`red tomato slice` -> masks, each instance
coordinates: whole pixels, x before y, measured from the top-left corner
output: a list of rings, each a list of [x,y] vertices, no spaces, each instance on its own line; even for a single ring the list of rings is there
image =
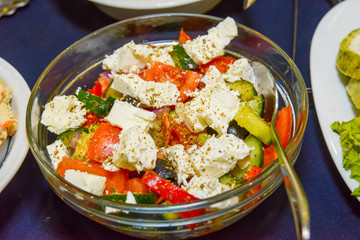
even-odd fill
[[[94,113],[90,112],[86,114],[85,117],[86,120],[85,123],[83,123],[82,127],[88,126],[93,124],[97,124],[101,122],[105,122],[106,121],[102,119],[97,115]]]
[[[127,190],[133,192],[131,193],[143,194],[150,193],[151,191],[149,187],[144,183],[142,181],[140,178],[131,178],[133,179],[129,179],[127,183]]]
[[[180,32],[179,39],[180,40],[178,40],[180,44],[184,44],[186,41],[191,40],[190,36],[186,34],[183,30],[183,29],[182,27]]]
[[[114,194],[115,193],[122,194],[127,192],[128,179],[129,171],[125,169],[120,169],[119,171],[113,172],[107,171],[107,175],[106,186],[104,191],[104,195]]]
[[[104,94],[110,83],[109,79],[101,76],[98,78],[98,82],[101,86],[101,94]]]
[[[170,82],[176,85],[179,91],[180,91],[180,95],[178,101],[183,102],[188,98],[188,94],[192,92],[196,89],[199,84],[201,78],[201,74],[191,71],[186,71],[175,67],[170,65],[165,64],[158,62],[152,62],[151,66],[138,75],[143,79],[147,81],[164,82]]]
[[[63,157],[62,161],[58,164],[56,171],[60,176],[64,177],[65,175],[65,171],[71,169],[77,170],[83,172],[87,172],[87,173],[106,177],[107,173],[107,172],[100,163],[95,162],[91,162],[91,163],[85,161],[73,159],[71,158]]]
[[[229,56],[223,56],[214,59],[207,63],[199,66],[199,69],[201,73],[205,74],[210,66],[215,66],[221,73],[225,73],[228,69],[230,64],[233,64],[236,60],[233,58]]]
[[[122,129],[118,127],[112,125],[108,123],[102,122],[98,128],[96,129],[92,138],[89,143],[85,156],[94,161],[102,162],[109,158],[107,156],[111,156],[114,149],[115,149],[116,145],[119,141],[119,135]]]
[[[184,75],[183,83],[181,87],[179,88],[180,94],[178,101],[181,102],[185,101],[188,97],[189,94],[196,90],[196,89],[200,82],[201,76],[201,74],[191,71],[186,71]]]
[[[102,89],[102,85],[97,81],[96,80],[95,84],[92,89],[89,89],[88,92],[95,95],[99,97],[101,97]]]
[[[180,69],[173,66],[158,62],[155,61],[151,63],[150,67],[146,69],[146,70],[139,74],[141,78],[142,78],[147,81],[164,82],[168,81],[169,82],[176,82],[177,77],[183,70]]]
[[[126,189],[128,177],[128,170],[122,169],[116,172],[112,172],[105,170],[101,164],[97,162],[92,162],[90,163],[85,161],[79,160],[63,157],[62,161],[58,165],[56,171],[60,176],[65,177],[65,171],[71,169],[96,175],[106,177],[106,184],[104,194],[110,194],[117,193],[121,194],[126,192]]]
[[[177,144],[181,144],[185,146],[185,148],[189,146],[195,145],[198,134],[197,133],[193,133],[184,123],[179,123],[175,121],[171,115],[167,113],[164,113],[161,115],[163,127],[163,131],[164,145],[167,145],[172,146]]]
[[[261,167],[253,166],[251,166],[249,170],[245,173],[243,177],[246,181],[251,179],[255,177],[259,174],[261,173],[262,169]]]

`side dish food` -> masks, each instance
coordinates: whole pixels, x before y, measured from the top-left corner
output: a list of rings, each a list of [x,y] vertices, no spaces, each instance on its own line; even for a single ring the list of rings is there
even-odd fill
[[[360,109],[360,28],[353,31],[341,42],[336,64],[337,69],[346,76],[350,78],[346,86],[347,93],[357,109]],[[351,170],[351,175],[350,177],[360,182],[360,117],[357,117],[349,121],[341,123],[337,121],[332,124],[331,128],[340,135],[340,141],[343,152],[343,165],[346,170]],[[360,185],[351,194],[360,198]]]
[[[10,104],[12,98],[12,94],[13,90],[2,81],[0,79],[0,147],[4,144],[6,140],[16,132],[17,128],[17,122],[15,118],[15,114],[12,110]]]
[[[56,97],[46,104],[42,114],[41,123],[58,136],[55,142],[47,146],[54,168],[59,175],[83,190],[110,200],[136,204],[171,204],[187,202],[211,197],[240,186],[255,176],[276,159],[276,154],[272,144],[269,123],[262,118],[264,105],[264,96],[254,88],[255,75],[251,60],[244,58],[237,59],[225,55],[225,48],[237,34],[237,27],[233,19],[227,18],[213,28],[209,29],[207,34],[191,39],[181,28],[178,41],[170,45],[158,45],[136,44],[132,41],[112,53],[103,60],[104,71],[90,89],[77,88],[72,95]],[[292,120],[290,106],[280,110],[277,126],[280,137],[285,147],[290,137]],[[215,207],[220,208],[238,201],[237,197]],[[262,186],[259,186],[246,194],[252,194]]]

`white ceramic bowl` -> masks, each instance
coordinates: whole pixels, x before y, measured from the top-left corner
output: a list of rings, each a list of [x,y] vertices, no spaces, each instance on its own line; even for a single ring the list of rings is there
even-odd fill
[[[23,162],[29,149],[29,145],[27,140],[25,128],[25,118],[28,99],[30,95],[30,89],[22,76],[13,66],[0,57],[0,79],[5,82],[5,84],[13,89],[13,95],[11,103],[11,108],[15,113],[15,117],[18,122],[18,127],[17,132],[6,141],[0,148],[0,194],[4,188],[5,188],[15,175]]]
[[[164,13],[174,13],[178,12],[187,13],[204,13],[210,10],[222,1],[220,0],[88,0],[95,4],[100,10],[109,16],[118,20],[124,19],[128,18],[147,14]]]

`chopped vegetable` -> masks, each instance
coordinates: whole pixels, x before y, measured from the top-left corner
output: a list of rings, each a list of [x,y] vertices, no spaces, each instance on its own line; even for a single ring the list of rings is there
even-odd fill
[[[180,95],[178,101],[181,102],[185,101],[188,97],[188,95],[196,89],[199,83],[201,78],[201,74],[188,70],[187,71],[165,64],[158,62],[153,62],[150,67],[146,69],[143,73],[140,74],[140,77],[147,81],[164,82],[169,82],[175,84],[180,92]]]
[[[150,171],[146,171],[142,178],[142,181],[146,184],[155,192],[162,196],[167,200],[172,203],[181,203],[199,200],[199,199],[186,192],[186,191],[175,185],[165,180],[155,173],[156,172]]]
[[[136,201],[136,203],[141,204],[155,204],[156,196],[156,194],[154,193],[146,193],[138,194],[134,193],[133,195]],[[109,195],[106,195],[102,196],[102,198],[113,201],[125,203],[127,198],[127,194],[113,194]]]
[[[264,144],[269,145],[272,141],[271,133],[269,124],[263,119],[247,105],[245,104],[240,104],[239,109],[237,113],[234,118],[235,121],[242,127],[243,127],[247,130],[253,135],[260,139]]]
[[[173,204],[178,203],[182,203],[194,201],[199,199],[193,196],[186,191],[179,187],[163,179],[153,171],[146,171],[141,180],[146,184],[155,192],[160,195]],[[202,214],[204,210],[198,209],[200,210],[194,210],[186,212],[182,212],[181,215],[186,218],[194,217]]]
[[[235,59],[229,56],[221,56],[223,57],[219,57],[212,60],[210,62],[199,66],[199,69],[201,73],[205,74],[209,68],[209,67],[213,65],[214,66],[222,73],[224,73],[229,69],[229,65],[234,63],[235,61]]]
[[[290,138],[292,123],[292,119],[291,106],[289,105],[279,111],[275,126],[281,143],[285,149],[287,145]],[[271,145],[267,146],[265,146],[264,151],[264,163],[263,167],[265,167],[269,165],[278,158],[274,147],[272,143]]]
[[[106,177],[106,186],[103,194],[122,193],[126,192],[126,183],[128,179],[128,171],[123,169],[115,172],[106,171],[101,164],[96,162],[88,162],[74,159],[65,157],[64,156],[62,160],[58,165],[56,171],[60,176],[64,177],[66,170],[70,169],[88,173],[104,177]]]
[[[156,173],[162,178],[170,181],[175,184],[177,184],[177,173],[176,173],[174,168],[170,161],[161,158],[157,158],[156,163],[156,167],[152,170]]]
[[[243,101],[248,101],[258,94],[256,90],[254,85],[250,82],[245,80],[240,80],[233,82],[229,83],[230,90],[231,89],[239,92],[240,96],[240,99]]]
[[[238,161],[236,167],[229,172],[238,179],[245,179],[244,174],[248,174],[247,173],[253,166],[258,167],[262,167],[264,162],[264,148],[260,140],[254,136],[250,134],[244,140],[248,147],[252,148],[250,155],[243,159]]]
[[[149,187],[145,184],[143,183],[141,179],[136,177],[137,178],[132,178],[128,180],[127,185],[127,190],[133,192],[131,193],[143,194],[150,193],[151,191]]]
[[[178,40],[180,44],[182,44],[189,40],[191,40],[190,36],[185,33],[183,29],[184,28],[181,28],[179,38]]]
[[[171,56],[175,63],[175,66],[178,68],[185,70],[190,70],[194,69],[198,67],[196,63],[188,56],[184,49],[181,45],[174,45],[173,48],[173,52],[172,50]]]
[[[111,154],[115,148],[117,143],[120,141],[119,136],[122,129],[118,127],[112,125],[108,123],[102,122],[99,126],[95,131],[93,136],[88,145],[85,155],[87,157],[91,160],[102,162],[106,160],[113,155]]]
[[[88,90],[87,92],[92,94],[98,97],[101,97],[102,91],[102,86],[99,82],[95,82],[95,84],[93,88]]]
[[[85,103],[86,109],[90,110],[92,112],[101,117],[105,117],[109,112],[115,100],[114,98],[110,97],[109,97],[105,100],[95,95],[80,89],[78,89],[74,92],[75,95],[81,102]]]

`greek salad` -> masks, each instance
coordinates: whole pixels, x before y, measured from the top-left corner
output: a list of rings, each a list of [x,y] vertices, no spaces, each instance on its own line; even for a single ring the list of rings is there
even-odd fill
[[[110,200],[134,204],[176,204],[208,198],[240,186],[258,174],[277,158],[272,143],[269,123],[263,119],[264,103],[264,96],[254,88],[255,76],[251,61],[244,57],[236,59],[225,54],[225,48],[238,33],[235,21],[228,17],[205,34],[192,39],[183,29],[179,30],[179,39],[171,45],[159,46],[130,42],[106,56],[102,63],[103,71],[90,89],[77,88],[72,95],[56,96],[44,106],[41,122],[51,132],[57,135],[57,140],[46,147],[54,168],[59,175],[72,184],[86,191]],[[276,126],[282,142],[285,147],[290,138],[292,119],[290,107],[285,107],[279,112]],[[239,198],[233,198],[219,207],[237,202]],[[251,190],[246,194],[252,194],[259,190],[260,186]]]

